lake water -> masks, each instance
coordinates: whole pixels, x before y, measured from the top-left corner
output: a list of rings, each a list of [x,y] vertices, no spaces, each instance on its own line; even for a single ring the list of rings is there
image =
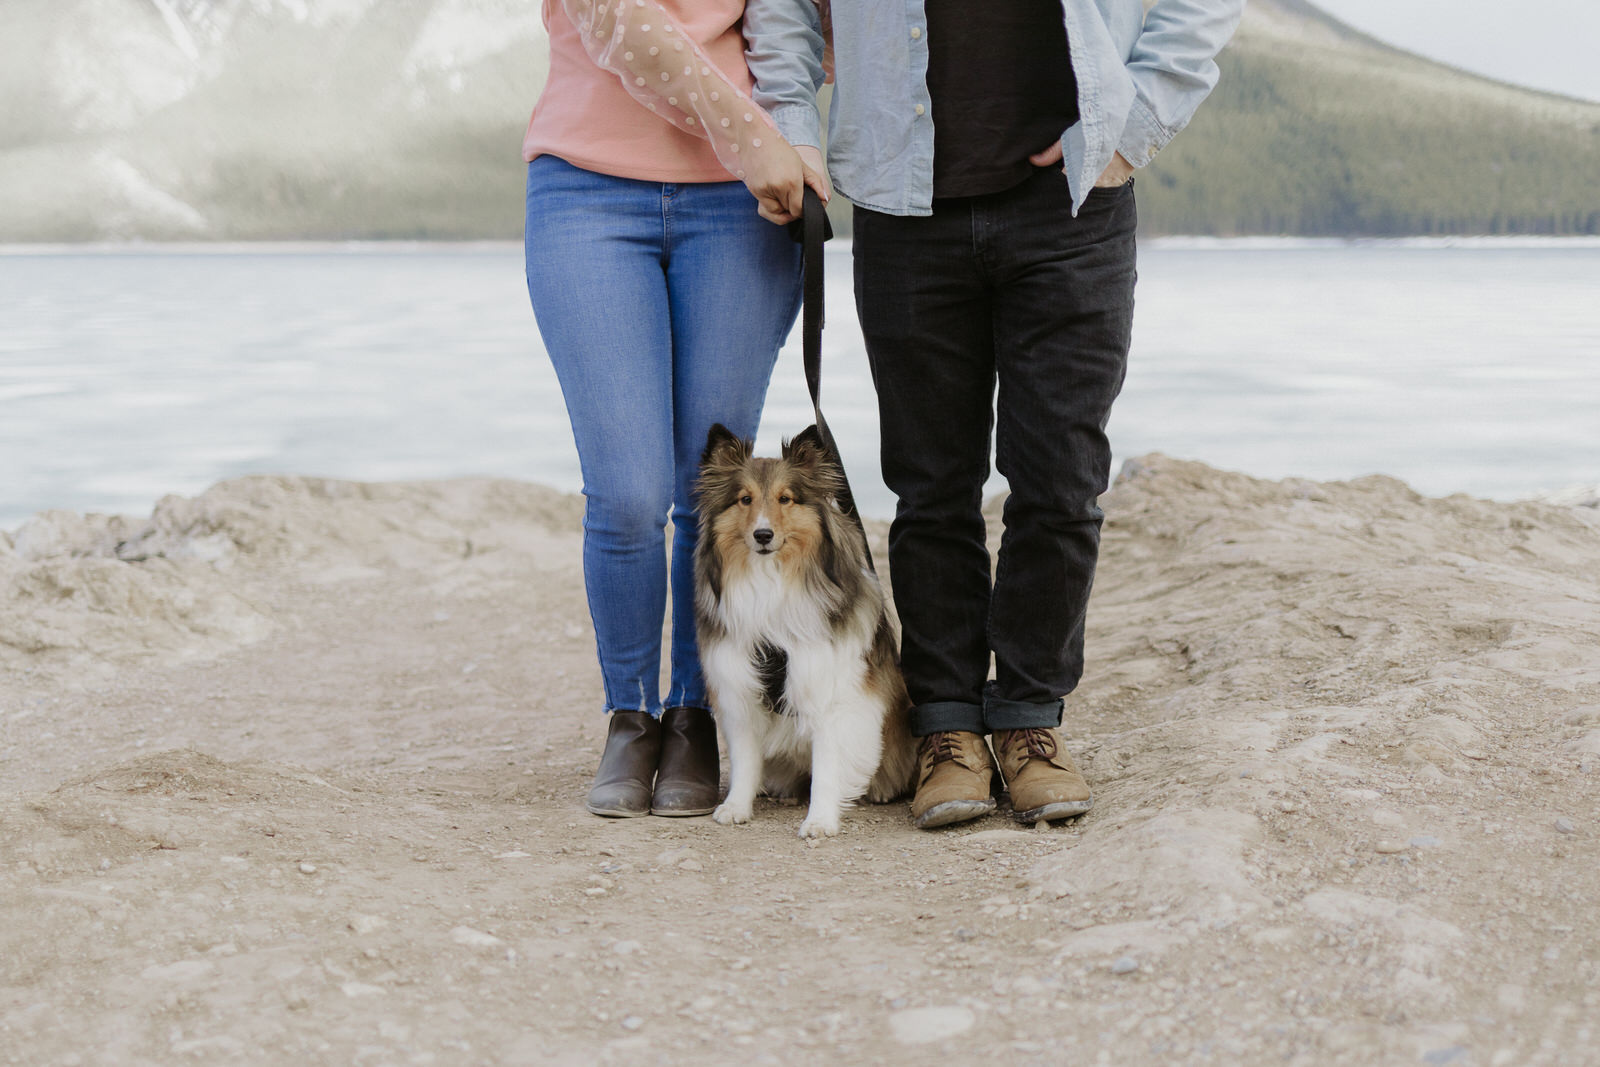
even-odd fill
[[[499,244],[62,248],[0,247],[0,529],[46,507],[143,514],[165,493],[196,494],[220,479],[265,471],[384,481],[494,474],[576,490],[582,485],[560,394],[528,309],[519,246]],[[1428,495],[1461,492],[1503,499],[1600,481],[1600,241],[1317,242],[1166,239],[1143,245],[1130,375],[1109,427],[1118,460],[1154,450],[1268,477],[1346,478],[1374,472],[1396,475]],[[886,519],[894,506],[878,479],[875,405],[851,294],[848,244],[829,246],[824,402],[865,514]],[[766,450],[810,422],[796,332],[780,359],[761,433]]]

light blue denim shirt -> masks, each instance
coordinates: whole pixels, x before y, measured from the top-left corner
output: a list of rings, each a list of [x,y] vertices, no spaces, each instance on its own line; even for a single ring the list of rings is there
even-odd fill
[[[1062,11],[1077,88],[1080,120],[1062,133],[1063,166],[1077,209],[1118,150],[1134,167],[1142,167],[1185,126],[1218,79],[1215,58],[1237,26],[1245,0],[1157,0],[1147,13],[1141,0],[1062,0]],[[831,0],[836,76],[829,116],[828,165],[836,189],[857,205],[896,215],[931,215],[935,113],[925,84],[928,56],[923,0]],[[820,146],[820,118],[815,96],[823,81],[821,21],[815,0],[747,0],[744,28],[757,101],[771,113],[781,132],[792,144]]]

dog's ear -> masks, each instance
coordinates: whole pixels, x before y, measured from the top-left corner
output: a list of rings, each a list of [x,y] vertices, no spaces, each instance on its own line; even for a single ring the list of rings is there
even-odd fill
[[[744,462],[750,456],[752,449],[751,443],[740,438],[720,422],[710,428],[701,459],[702,469],[715,465],[722,466],[735,466]]]
[[[782,457],[797,466],[815,468],[821,465],[828,457],[828,451],[824,444],[819,428],[814,424],[808,427],[793,439],[783,443]]]

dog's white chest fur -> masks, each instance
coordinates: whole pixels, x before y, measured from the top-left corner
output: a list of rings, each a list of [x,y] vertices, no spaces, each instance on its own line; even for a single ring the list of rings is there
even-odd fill
[[[733,642],[752,645],[765,641],[788,652],[794,647],[833,642],[834,635],[822,605],[783,576],[775,559],[757,557],[738,577],[724,588],[718,612]]]
[[[717,609],[726,635],[701,647],[702,659],[728,743],[733,776],[727,802],[715,813],[719,822],[747,821],[758,775],[764,778],[768,792],[793,794],[810,775],[812,803],[801,833],[805,836],[837,833],[842,805],[864,793],[880,760],[884,716],[890,712],[881,695],[867,685],[869,649],[882,603],[852,604],[838,626],[829,619],[825,605],[806,595],[801,585],[784,579],[777,566],[761,558],[725,586]],[[766,682],[760,670],[763,645],[784,653],[782,714],[768,708]]]

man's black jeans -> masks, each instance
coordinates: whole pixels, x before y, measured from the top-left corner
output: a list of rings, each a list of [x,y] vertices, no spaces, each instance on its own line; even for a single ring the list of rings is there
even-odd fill
[[[1002,194],[936,200],[932,217],[900,217],[856,208],[853,245],[857,305],[879,401],[884,479],[899,501],[888,544],[892,587],[902,627],[902,664],[911,698],[913,734],[1060,725],[1062,701],[1082,676],[1086,608],[1097,560],[1102,513],[1096,503],[1109,478],[1110,448],[1104,430],[1125,374],[1133,310],[1136,211],[1132,185],[1093,191],[1075,219],[1066,178],[1052,165]],[[981,507],[993,429],[997,467],[1010,486],[998,559],[992,576]],[[986,687],[992,651],[996,678]]]

